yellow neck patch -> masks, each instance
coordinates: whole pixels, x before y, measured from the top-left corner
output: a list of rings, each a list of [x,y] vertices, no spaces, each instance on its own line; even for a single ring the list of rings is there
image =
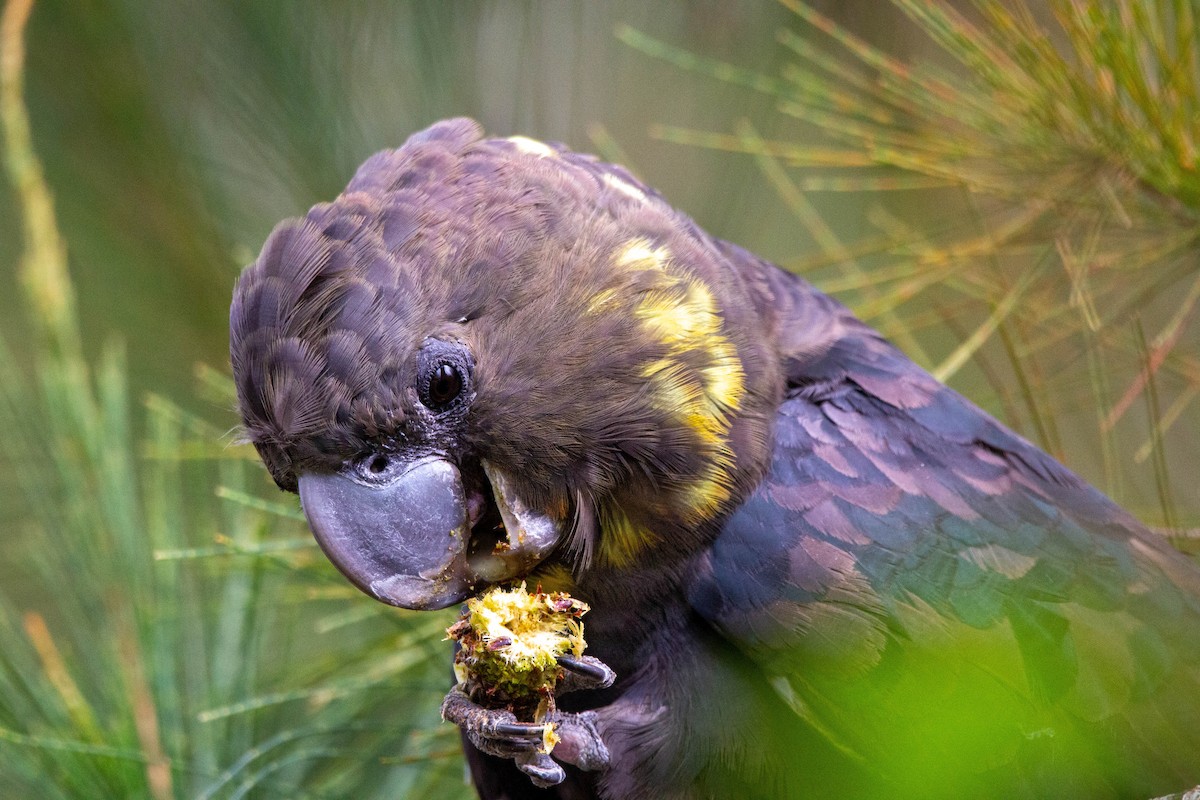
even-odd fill
[[[612,263],[617,270],[660,273],[652,289],[641,293],[632,314],[644,332],[666,347],[663,356],[643,365],[640,376],[646,380],[654,407],[676,419],[696,436],[709,467],[677,491],[671,503],[687,522],[694,525],[714,516],[731,494],[734,456],[727,439],[733,413],[739,408],[745,387],[745,376],[735,345],[723,334],[723,320],[710,288],[701,280],[671,262],[669,249],[636,238],[618,250]],[[612,563],[626,560],[653,539],[651,534],[621,514],[609,514],[602,521],[601,557]],[[592,313],[615,306],[615,292],[608,288],[592,298],[588,308]]]

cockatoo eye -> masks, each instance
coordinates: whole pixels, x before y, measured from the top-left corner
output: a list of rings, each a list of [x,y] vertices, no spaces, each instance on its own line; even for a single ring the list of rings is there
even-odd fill
[[[430,373],[427,381],[424,401],[427,406],[434,410],[439,410],[449,405],[461,394],[464,386],[464,377],[458,368],[452,364],[443,362],[437,365]]]

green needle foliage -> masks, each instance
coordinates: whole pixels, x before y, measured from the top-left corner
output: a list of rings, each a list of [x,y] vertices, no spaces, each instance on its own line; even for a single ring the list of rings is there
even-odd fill
[[[968,371],[967,379],[991,385],[996,411],[1154,523],[1174,530],[1182,546],[1200,521],[1200,506],[1191,485],[1200,438],[1200,169],[1200,50],[1196,47],[1198,6],[1190,0],[1052,0],[1046,5],[1019,0],[973,0],[965,10],[947,2],[892,0],[892,5],[928,38],[924,58],[902,61],[799,0],[780,0],[795,16],[797,26],[778,35],[793,59],[777,76],[762,75],[688,52],[625,27],[617,35],[637,49],[687,69],[773,96],[779,113],[802,124],[804,145],[789,139],[764,140],[745,122],[729,134],[659,126],[654,133],[668,141],[751,154],[819,250],[792,263],[826,289],[838,292],[945,381]],[[878,235],[844,243],[808,199],[816,192],[850,192],[875,198],[869,217]]]
[[[356,596],[319,556],[294,505],[257,498],[262,473],[250,448],[229,443],[217,428],[162,397],[149,396],[140,408],[128,395],[123,349],[112,343],[94,365],[84,359],[63,243],[31,140],[21,93],[21,34],[29,3],[11,2],[3,14],[0,84],[6,163],[23,213],[25,252],[20,271],[36,333],[33,374],[22,371],[9,347],[0,340],[0,438],[4,466],[23,491],[21,547],[5,561],[22,565],[23,577],[0,588],[0,797],[77,798],[466,797],[455,731],[437,721],[437,706],[449,680],[443,616],[400,615]],[[204,392],[232,404],[228,379],[201,371]]]

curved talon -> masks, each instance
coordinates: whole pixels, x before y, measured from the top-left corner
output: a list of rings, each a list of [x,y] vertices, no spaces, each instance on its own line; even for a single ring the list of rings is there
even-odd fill
[[[486,709],[473,702],[460,685],[456,685],[445,697],[441,710],[442,718],[457,725],[477,748],[491,755],[506,758],[514,758],[536,752],[542,745],[546,724],[518,722],[513,714],[506,710]]]
[[[556,658],[558,664],[567,670],[578,675],[589,677],[598,681],[604,680],[612,672],[603,665],[598,663],[592,663],[566,655],[561,655]]]
[[[520,770],[529,776],[532,782],[540,788],[548,788],[562,782],[565,778],[565,772],[561,766],[552,759],[549,755],[541,753],[517,755],[514,760]]]
[[[545,725],[541,723],[497,722],[489,724],[485,721],[483,732],[488,734],[512,737],[522,737],[526,736],[535,737],[539,742],[543,735]],[[507,714],[508,712],[498,712]]]
[[[565,671],[565,675],[556,688],[556,695],[587,689],[603,689],[612,685],[616,677],[615,672],[603,662],[592,656],[571,657],[566,655],[557,657],[557,662]]]

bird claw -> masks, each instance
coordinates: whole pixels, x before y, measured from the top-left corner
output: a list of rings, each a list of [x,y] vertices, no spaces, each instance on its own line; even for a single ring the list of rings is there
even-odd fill
[[[531,778],[532,783],[540,788],[548,788],[558,784],[565,780],[565,770],[547,754],[536,752],[516,756],[514,760],[519,769]]]
[[[460,684],[452,688],[445,698],[441,708],[442,719],[453,723],[463,730],[472,744],[485,753],[504,758],[511,758],[534,753],[542,746],[547,723],[520,723],[512,712],[501,709],[488,709],[476,704]]]
[[[574,712],[553,711],[547,715],[547,721],[554,724],[559,741],[552,750],[553,755],[560,761],[571,764],[585,771],[597,771],[606,768],[609,763],[610,755],[599,730],[599,717],[594,711]]]
[[[603,770],[609,763],[609,752],[600,734],[597,715],[592,711],[574,712],[550,711],[543,722],[535,723],[520,722],[509,710],[484,708],[472,700],[463,684],[457,684],[445,697],[441,710],[442,718],[453,723],[463,730],[471,743],[482,752],[502,758],[511,758],[536,786],[544,788],[561,783],[566,777],[560,761],[587,771]],[[556,690],[556,694],[611,686],[616,677],[614,671],[598,659],[588,656],[576,657],[562,656],[558,660],[565,673]],[[543,749],[548,725],[553,726],[559,740],[552,749],[553,759]]]
[[[617,678],[615,672],[603,662],[593,656],[582,656],[576,657],[563,655],[557,658],[557,662],[566,672],[556,688],[556,696],[579,690],[609,688]]]
[[[599,733],[596,713],[591,711],[575,713],[554,711],[547,716],[547,722],[552,723],[560,739],[551,752],[554,757],[537,751],[517,754],[514,760],[519,769],[528,775],[537,787],[546,788],[562,782],[565,778],[565,772],[555,759],[575,766],[586,771],[597,771],[609,766],[610,754]]]

